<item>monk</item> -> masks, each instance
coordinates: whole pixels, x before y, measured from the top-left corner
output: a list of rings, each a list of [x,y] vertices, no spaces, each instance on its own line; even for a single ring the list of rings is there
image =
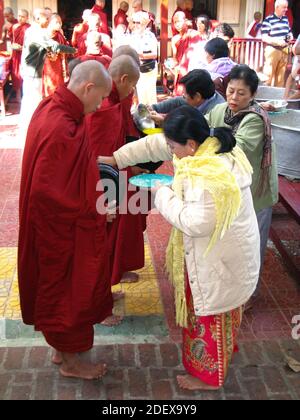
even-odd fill
[[[90,116],[88,126],[93,150],[96,156],[101,155],[109,156],[120,147],[125,144],[126,133],[127,129],[127,120],[124,116],[128,110],[128,104],[127,99],[131,94],[139,78],[139,67],[135,61],[128,55],[121,55],[113,60],[109,68],[109,72],[113,80],[113,88],[111,94],[103,103],[101,110]],[[115,285],[123,281],[138,281],[137,275],[129,272],[141,269],[144,265],[144,245],[143,232],[145,229],[145,216],[140,214],[136,215],[131,214],[127,211],[128,214],[118,214],[116,221],[109,228],[110,259],[112,270],[111,284]],[[137,174],[134,167],[126,170],[128,178]],[[133,192],[128,191],[128,199],[132,196]],[[143,172],[139,168],[136,168],[139,173]]]
[[[101,378],[106,372],[107,368],[105,364],[92,364],[83,362],[78,355],[91,349],[93,345],[93,325],[102,321],[112,313],[113,300],[112,300],[108,259],[107,220],[112,221],[112,215],[100,214],[96,211],[97,192],[95,187],[99,181],[99,173],[94,156],[90,149],[88,135],[84,115],[95,112],[100,106],[103,99],[109,95],[112,85],[111,78],[103,66],[94,60],[79,64],[74,70],[68,86],[60,86],[53,95],[42,101],[34,114],[29,127],[23,159],[20,200],[20,222],[18,264],[18,274],[22,315],[25,324],[34,325],[35,329],[42,332],[46,340],[56,351],[53,362],[61,365],[60,372],[62,376],[89,379]]]
[[[177,65],[175,72],[175,85],[174,94],[177,96],[182,96],[182,87],[180,84],[180,79],[185,76],[188,72],[190,58],[195,50],[195,46],[202,40],[200,33],[188,27],[188,21],[184,12],[177,12],[174,17],[174,25],[179,34],[174,36],[172,39],[172,45],[173,57]]]
[[[13,26],[18,23],[18,20],[15,18],[13,10],[11,7],[5,7],[3,10],[3,16],[5,20],[5,22],[2,28],[2,32],[0,38],[0,45],[5,44],[8,40],[12,42],[13,38]]]
[[[86,44],[87,49],[85,55],[79,57],[79,60],[82,62],[89,60],[95,60],[103,64],[106,69],[110,66],[112,59],[110,56],[103,54],[102,47],[102,34],[96,31],[92,31],[87,33]]]
[[[88,18],[88,24],[89,28],[87,32],[82,36],[80,40],[79,47],[78,56],[85,55],[86,53],[86,40],[89,32],[93,31],[97,31],[101,33],[102,43],[102,48],[103,54],[107,55],[111,57],[112,55],[112,43],[111,39],[107,34],[102,32],[101,22],[100,18],[98,14],[92,13]]]
[[[12,70],[11,72],[13,87],[16,93],[16,100],[19,101],[21,100],[21,90],[23,81],[20,72],[21,60],[25,34],[26,30],[31,26],[28,22],[29,14],[27,10],[21,9],[18,13],[18,23],[13,26],[13,36],[11,66]]]
[[[46,97],[54,93],[55,89],[60,86],[67,82],[69,77],[67,60],[65,53],[54,53],[48,52],[45,58],[43,70],[42,82],[43,84],[43,97]],[[62,45],[68,45],[67,41],[63,34],[62,27],[62,22],[61,18],[57,13],[53,13],[50,20],[47,30],[50,38],[55,41]],[[76,49],[74,48],[73,52],[75,53]]]
[[[96,0],[95,3],[95,4],[91,10],[92,10],[92,13],[97,14],[99,15],[101,23],[101,32],[106,34],[110,36],[110,32],[108,24],[108,20],[106,12],[104,11],[106,3],[106,1],[104,0]]]
[[[92,12],[90,9],[86,9],[83,11],[82,18],[82,23],[76,24],[73,31],[71,43],[74,48],[79,48],[82,36],[89,30],[88,19]]]
[[[122,25],[123,28],[124,26],[124,33],[128,28],[129,24],[128,17],[127,13],[129,9],[129,5],[128,2],[124,1],[123,0],[120,4],[117,14],[114,17],[114,29],[118,29],[116,28],[120,25]]]

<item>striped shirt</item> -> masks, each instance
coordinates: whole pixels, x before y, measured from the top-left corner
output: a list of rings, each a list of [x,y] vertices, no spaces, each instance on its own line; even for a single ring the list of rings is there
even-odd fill
[[[291,32],[291,30],[287,16],[282,16],[284,17],[280,18],[275,14],[269,16],[263,21],[262,30],[261,28],[262,35],[267,35],[273,38],[279,38],[284,40]]]

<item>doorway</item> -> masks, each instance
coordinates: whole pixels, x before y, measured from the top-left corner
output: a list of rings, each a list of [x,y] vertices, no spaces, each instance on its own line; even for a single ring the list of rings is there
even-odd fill
[[[200,15],[206,15],[212,19],[216,19],[217,17],[217,12],[218,0],[194,0],[194,8],[193,15],[196,17]]]
[[[62,18],[63,22],[64,22],[63,27],[65,35],[67,39],[71,39],[74,27],[74,26],[82,21],[82,12],[86,9],[90,9],[94,6],[95,2],[94,0],[58,0],[58,12]],[[111,26],[112,20],[112,1],[106,1],[106,5],[105,10],[108,16],[109,27]]]

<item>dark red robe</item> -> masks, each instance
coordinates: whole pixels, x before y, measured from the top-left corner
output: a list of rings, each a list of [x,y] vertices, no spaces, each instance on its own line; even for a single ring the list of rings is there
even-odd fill
[[[94,60],[100,62],[107,70],[111,64],[112,58],[106,55],[103,55],[88,54],[78,57],[81,62],[89,61],[90,60]]]
[[[175,81],[175,87],[174,92],[177,96],[181,96],[183,92],[182,87],[179,83],[182,77],[183,77],[188,73],[188,69],[191,56],[195,53],[194,50],[196,46],[202,39],[201,34],[198,32],[191,29],[188,29],[184,34],[180,35],[176,35],[177,39],[176,46],[177,53],[175,58],[178,63],[178,72],[177,77]]]
[[[99,180],[99,173],[94,156],[90,148],[82,104],[76,96],[63,85],[51,96],[42,101],[33,116],[28,132],[23,161],[20,197],[20,224],[18,258],[19,287],[23,320],[25,324],[34,325],[36,330],[43,332],[48,342],[58,350],[74,353],[88,350],[91,345],[91,333],[93,324],[99,323],[112,314],[112,301],[108,256],[107,225],[105,215],[99,215],[96,210],[97,193],[96,185]]]
[[[92,9],[92,13],[98,14],[100,16],[101,22],[101,32],[106,33],[104,34],[110,35],[110,32],[108,24],[108,20],[106,12],[99,6],[98,5],[94,5]]]
[[[21,62],[22,50],[13,50],[12,52],[11,63],[11,71],[13,86],[15,90],[17,90],[21,89],[22,85],[22,78],[20,74],[20,68]],[[23,46],[24,42],[24,38],[26,30],[30,27],[30,24],[26,23],[22,25],[18,24],[14,25],[13,28],[13,43]]]
[[[114,26],[115,30],[118,26],[119,25],[124,25],[126,28],[127,31],[129,24],[128,19],[128,15],[121,9],[119,9],[117,13],[114,17]]]
[[[111,280],[112,285],[118,284],[125,272],[137,270],[144,267],[144,243],[143,232],[146,227],[146,216],[141,214],[133,215],[129,214],[118,214],[116,219],[109,227],[110,258],[112,275]],[[129,100],[120,101],[119,95],[115,85],[110,96],[103,103],[101,110],[87,117],[91,142],[95,155],[110,156],[117,150],[125,144],[125,138],[129,129],[127,125],[129,118],[124,118],[129,108]],[[131,169],[127,168],[128,179],[132,176]],[[128,190],[128,201],[134,192]]]
[[[65,54],[60,53],[58,54],[54,54],[46,55],[44,63],[42,80],[43,84],[43,96],[46,97],[54,93],[57,87],[64,85],[67,80],[68,76],[68,67],[66,58]],[[69,45],[63,34],[57,31],[53,39],[57,42],[62,45]]]
[[[88,24],[86,22],[82,22],[84,23],[77,24],[74,28],[72,36],[72,39],[71,43],[74,48],[78,48],[80,44],[82,36],[87,32],[88,32],[89,28]]]
[[[99,32],[102,37],[101,42],[102,40],[101,49],[102,54],[107,55],[111,58],[113,54],[112,49],[112,44],[111,40],[109,36],[100,31]],[[80,43],[79,43],[77,56],[82,56],[86,54],[87,48],[86,42],[88,33],[84,33],[80,39]]]

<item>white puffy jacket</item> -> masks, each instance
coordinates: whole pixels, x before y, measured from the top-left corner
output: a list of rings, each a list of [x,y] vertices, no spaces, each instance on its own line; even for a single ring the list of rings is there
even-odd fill
[[[215,207],[211,195],[206,191],[185,185],[184,200],[177,198],[173,190],[167,187],[160,188],[156,195],[155,202],[156,207],[169,223],[182,231],[184,235],[185,258],[196,316],[204,316],[220,314],[239,307],[246,303],[252,295],[256,288],[259,276],[260,264],[260,237],[250,189],[252,179],[250,175],[245,175],[230,158],[230,156],[222,157],[235,176],[241,189],[242,195],[242,205],[238,216],[222,239],[217,242],[207,256],[203,257],[215,228]],[[126,145],[113,154],[120,170],[138,163],[152,161],[171,160],[172,156],[163,135],[153,135],[136,142]]]

